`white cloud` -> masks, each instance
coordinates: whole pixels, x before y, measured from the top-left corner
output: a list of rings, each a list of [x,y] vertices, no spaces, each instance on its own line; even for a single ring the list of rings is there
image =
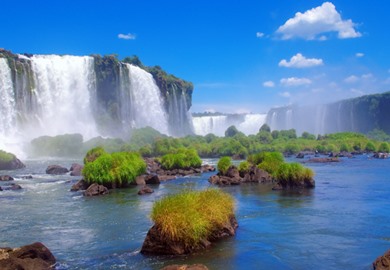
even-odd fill
[[[136,35],[134,34],[129,33],[127,34],[120,34],[122,33],[118,34],[118,37],[119,39],[132,40],[136,39]]]
[[[280,26],[277,31],[277,33],[282,35],[282,39],[302,38],[308,40],[326,40],[328,37],[324,35],[324,33],[337,32],[340,39],[352,38],[356,38],[362,35],[354,29],[355,25],[350,19],[346,20],[342,20],[340,13],[336,9],[334,5],[330,2],[324,2],[321,6],[308,10],[305,13],[297,12],[294,17],[287,20],[284,25]]]
[[[279,66],[281,67],[294,68],[305,68],[323,65],[323,60],[321,59],[311,58],[307,58],[300,53],[297,53],[294,57],[293,55],[288,63],[288,61],[284,59],[279,62]]]
[[[282,92],[278,94],[282,97],[289,98],[291,97],[291,94],[288,92]]]
[[[374,77],[372,73],[366,73],[368,74],[363,74],[361,77],[361,78],[366,80],[369,79],[373,79],[373,77]]]
[[[356,83],[360,81],[375,81],[375,79],[372,73],[368,73],[360,76],[352,75],[344,79],[344,82],[352,84],[352,83]]]
[[[267,81],[263,83],[264,88],[265,87],[269,87],[270,88],[275,87],[275,83],[272,81]]]
[[[256,35],[257,38],[261,38],[264,37],[264,33],[260,32],[257,32]]]
[[[356,57],[360,58],[364,56],[364,53],[356,53]]]
[[[283,86],[287,86],[287,87],[291,86],[295,86],[306,85],[311,84],[313,82],[309,79],[307,78],[303,78],[291,77],[289,78],[282,78],[280,81],[280,82]]]
[[[349,83],[354,83],[358,81],[359,79],[357,76],[353,75],[350,76],[344,79],[344,82]]]

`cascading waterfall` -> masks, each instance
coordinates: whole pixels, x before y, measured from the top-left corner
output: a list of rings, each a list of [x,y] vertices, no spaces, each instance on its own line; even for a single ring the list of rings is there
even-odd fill
[[[253,134],[257,134],[258,133],[260,128],[266,121],[266,114],[246,114],[245,117],[244,122],[240,123],[237,128],[237,129],[241,131],[247,135]]]
[[[128,127],[135,128],[140,128],[149,126],[165,134],[168,134],[168,125],[167,116],[164,110],[163,101],[160,95],[160,91],[151,74],[136,66],[130,64],[126,64],[126,68],[128,73],[127,76],[121,72],[121,117],[122,123],[125,129]]]

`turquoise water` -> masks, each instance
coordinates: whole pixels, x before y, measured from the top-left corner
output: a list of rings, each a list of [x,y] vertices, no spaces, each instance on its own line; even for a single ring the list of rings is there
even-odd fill
[[[390,160],[369,159],[366,155],[351,159],[343,159],[341,163],[323,164],[306,164],[316,172],[316,189],[300,193],[272,191],[270,186],[252,184],[222,188],[235,197],[237,204],[236,214],[239,224],[236,236],[216,243],[211,249],[195,255],[176,257],[144,257],[139,251],[148,230],[152,225],[149,216],[153,202],[166,195],[178,192],[183,189],[203,189],[210,186],[207,180],[211,173],[200,176],[173,180],[154,187],[155,193],[144,196],[137,196],[138,186],[116,191],[107,196],[86,199],[79,192],[73,193],[68,190],[79,177],[45,175],[45,170],[48,164],[58,164],[69,167],[74,160],[48,161],[26,161],[27,168],[16,171],[1,171],[0,174],[9,174],[17,178],[15,182],[24,188],[20,191],[0,191],[0,246],[16,247],[38,241],[42,242],[52,251],[58,262],[57,269],[159,269],[165,265],[176,263],[202,263],[213,269],[370,269],[373,260],[390,248]],[[20,179],[24,175],[32,175],[34,179]]]

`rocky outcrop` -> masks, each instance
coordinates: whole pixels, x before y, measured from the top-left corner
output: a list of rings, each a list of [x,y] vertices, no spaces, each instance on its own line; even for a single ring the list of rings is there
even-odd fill
[[[47,270],[55,268],[56,259],[55,258],[48,248],[41,243],[37,242],[30,245],[23,246],[19,248],[0,248],[0,269],[5,270],[14,270],[18,269],[23,270]]]
[[[273,179],[266,171],[260,169],[256,166],[251,166],[249,170],[240,174],[238,170],[235,166],[230,166],[226,173],[219,172],[218,174],[214,175],[209,178],[209,182],[212,184],[221,185],[238,185],[242,183],[272,183]]]
[[[325,163],[340,162],[340,159],[337,157],[324,157],[320,158],[312,158],[304,162],[313,163]]]
[[[70,175],[73,176],[81,176],[82,174],[82,170],[84,166],[80,164],[74,163],[73,163],[70,168],[69,171],[71,172]]]
[[[147,185],[143,186],[138,192],[138,195],[142,195],[149,194],[154,192],[155,191],[148,186]]]
[[[310,178],[311,179],[306,179],[299,181],[280,181],[271,189],[276,190],[293,190],[310,189],[315,187],[315,183],[314,179]]]
[[[389,270],[390,268],[390,250],[387,250],[384,255],[378,257],[373,263],[373,269],[376,270]]]
[[[389,158],[389,154],[387,153],[383,153],[377,152],[379,153],[374,153],[373,158],[381,159],[385,159]]]
[[[85,197],[86,196],[96,196],[105,195],[109,193],[109,190],[105,186],[95,183],[91,185],[90,185],[87,190],[83,193]]]
[[[0,177],[0,181],[13,181],[14,179],[14,178],[8,175],[1,175]]]
[[[163,268],[160,269],[162,270],[208,270],[208,269],[205,265],[201,264],[195,264],[191,265],[172,265],[166,266]]]
[[[14,170],[23,168],[26,166],[15,156],[11,154],[9,155],[12,155],[12,159],[10,160],[4,160],[0,159],[0,170]]]
[[[70,171],[66,168],[59,165],[49,165],[46,170],[47,175],[48,174],[57,175],[65,174],[69,172]]]
[[[70,191],[74,191],[73,192],[81,190],[86,190],[88,187],[89,186],[84,179],[81,179],[72,186]]]
[[[229,221],[223,227],[216,230],[206,239],[202,239],[199,245],[195,246],[188,246],[183,243],[171,240],[164,236],[159,227],[154,226],[149,230],[142,246],[141,251],[142,254],[157,255],[177,255],[188,254],[196,252],[210,247],[212,242],[222,238],[230,236],[234,236],[238,225],[236,218],[232,216]]]

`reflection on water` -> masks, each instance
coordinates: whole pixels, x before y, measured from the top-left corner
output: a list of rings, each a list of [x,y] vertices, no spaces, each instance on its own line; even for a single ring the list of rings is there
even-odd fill
[[[160,269],[163,265],[178,263],[202,263],[213,269],[369,269],[372,261],[390,247],[390,234],[389,217],[390,211],[389,160],[371,160],[363,156],[354,159],[346,159],[336,164],[308,164],[316,173],[316,189],[300,192],[271,191],[272,185],[247,184],[221,188],[236,198],[236,214],[239,224],[236,236],[216,243],[211,249],[192,255],[173,257],[155,257],[143,256],[139,252],[148,229],[153,225],[149,217],[153,202],[168,194],[173,194],[185,189],[204,189],[210,187],[207,178],[214,173],[206,173],[201,176],[187,177],[165,182],[158,186],[151,186],[156,192],[143,196],[137,196],[138,187],[116,190],[106,197],[84,198],[80,192],[69,192],[71,185],[79,178],[67,176],[51,176],[44,173],[48,164],[58,164],[68,167],[75,161],[28,161],[26,168],[16,171],[2,171],[0,174],[11,174],[24,189],[17,191],[0,191],[0,246],[18,246],[40,241],[50,248],[59,262],[57,269]],[[22,175],[32,175],[34,179],[22,179]],[[217,160],[208,160],[215,164]]]

